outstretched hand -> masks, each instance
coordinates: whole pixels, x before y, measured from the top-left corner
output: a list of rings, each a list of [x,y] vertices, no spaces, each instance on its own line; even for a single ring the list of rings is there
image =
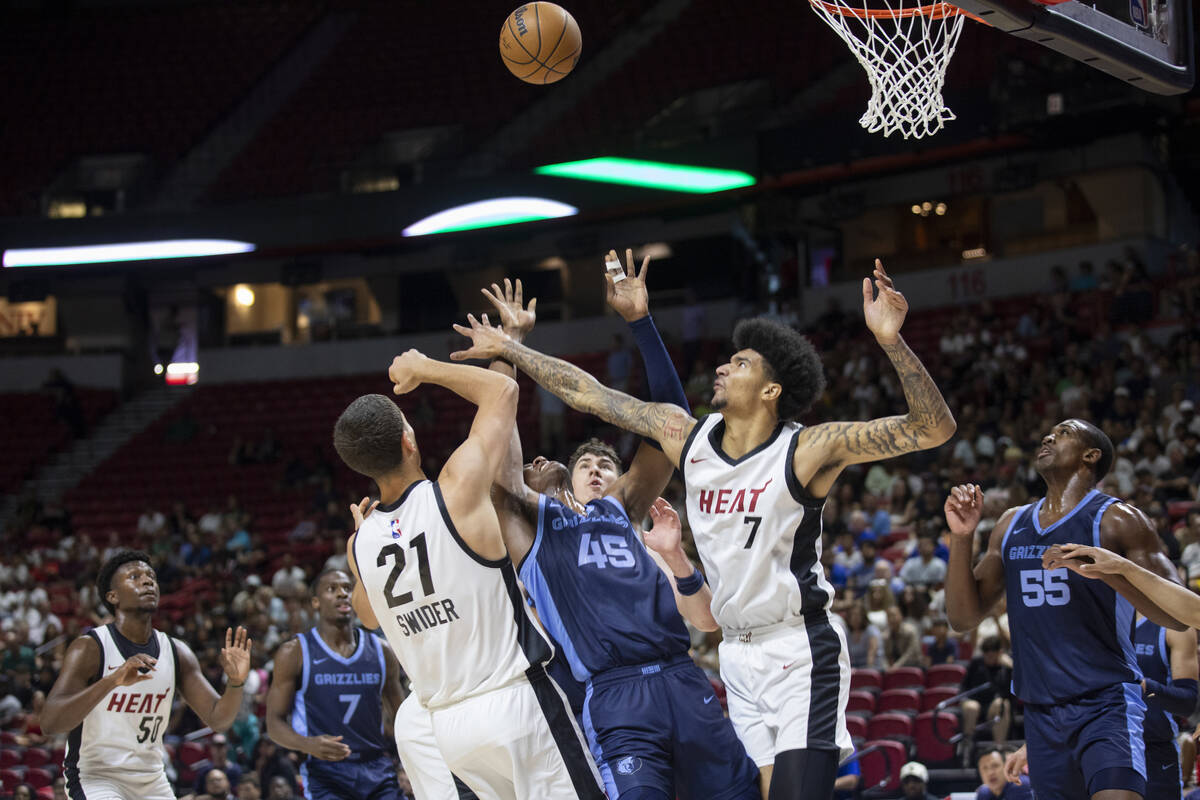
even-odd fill
[[[514,340],[500,328],[491,326],[487,314],[482,314],[482,321],[477,320],[473,314],[468,314],[467,319],[469,326],[454,324],[453,329],[471,340],[472,345],[469,349],[454,352],[449,355],[452,361],[463,361],[473,359],[488,359],[495,358],[501,355],[504,345]]]
[[[1043,555],[1043,568],[1049,570],[1064,567],[1084,577],[1096,579],[1104,575],[1120,574],[1132,563],[1123,557],[1103,548],[1074,544],[1065,544],[1052,546]]]
[[[522,341],[532,330],[536,321],[536,298],[531,298],[527,308],[523,304],[523,289],[521,279],[516,279],[515,284],[505,277],[503,290],[498,284],[493,283],[490,290],[486,288],[480,290],[497,310],[502,328],[516,341]]]
[[[246,681],[250,668],[252,640],[248,636],[247,630],[240,626],[235,631],[231,628],[227,628],[225,640],[225,647],[221,650],[219,659],[230,684],[242,684]]]
[[[908,309],[908,302],[900,292],[895,289],[893,281],[887,274],[880,260],[876,258],[873,278],[864,278],[862,283],[864,313],[866,324],[881,344],[892,344],[897,340]],[[877,295],[873,290],[878,289]]]
[[[354,522],[354,531],[357,532],[361,527],[366,517],[370,515],[379,504],[379,500],[371,501],[369,497],[363,497],[359,503],[350,505],[350,509]]]
[[[681,539],[681,526],[678,514],[667,500],[659,496],[649,508],[649,514],[653,522],[653,528],[644,532],[643,539],[647,547],[663,555],[672,553],[680,547]]]
[[[979,486],[967,484],[953,487],[944,505],[944,511],[949,529],[952,535],[961,536],[968,536],[973,535],[980,521],[983,505],[983,492]]]
[[[635,273],[632,249],[626,248],[626,264],[618,271],[605,271],[606,289],[606,302],[628,323],[649,315],[646,279],[650,259],[649,255],[644,257],[640,269]],[[615,250],[610,250],[606,258],[606,264],[614,262],[620,266],[620,260]]]

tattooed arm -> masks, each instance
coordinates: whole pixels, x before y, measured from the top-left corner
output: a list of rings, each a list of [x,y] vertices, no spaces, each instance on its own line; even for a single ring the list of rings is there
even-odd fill
[[[843,468],[851,464],[889,459],[910,452],[934,448],[946,442],[955,432],[956,424],[944,398],[924,367],[900,336],[899,330],[907,311],[907,302],[894,286],[877,259],[874,279],[879,295],[874,296],[871,279],[864,279],[863,288],[865,320],[897,371],[909,408],[907,415],[881,418],[864,422],[833,422],[816,425],[802,431],[793,464],[796,476],[814,497],[825,497]]]
[[[639,435],[656,440],[673,465],[678,466],[683,446],[696,421],[688,412],[672,404],[645,402],[603,385],[587,372],[565,361],[540,353],[514,341],[500,329],[479,322],[469,314],[470,327],[455,324],[454,329],[472,340],[472,348],[451,354],[451,359],[458,361],[480,358],[503,358],[574,409],[597,416],[607,422]]]

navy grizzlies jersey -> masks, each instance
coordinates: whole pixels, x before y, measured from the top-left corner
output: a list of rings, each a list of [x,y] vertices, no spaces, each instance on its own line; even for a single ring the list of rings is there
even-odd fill
[[[641,664],[687,653],[691,641],[676,606],[673,590],[666,576],[648,552],[618,500],[610,496],[589,503],[583,516],[544,494],[540,498],[535,543],[519,568],[521,577],[544,625],[561,646],[575,679],[586,682],[593,674],[615,667]]]
[[[1170,683],[1171,679],[1170,657],[1163,627],[1147,619],[1143,618],[1138,621],[1134,632],[1133,639],[1138,665],[1144,677],[1165,685]],[[1179,730],[1173,715],[1148,703],[1144,724],[1144,737],[1147,742],[1173,742]]]
[[[1130,603],[1101,581],[1085,578],[1065,569],[1043,570],[1041,557],[1050,546],[1070,543],[1099,546],[1102,514],[1116,499],[1092,489],[1063,519],[1043,530],[1038,518],[1044,499],[1018,510],[1005,534],[1002,545],[1014,666],[1013,693],[1026,703],[1055,704],[1112,686],[1142,681],[1131,640],[1134,612]]]
[[[303,666],[292,714],[292,727],[298,734],[308,736],[330,735],[343,737],[342,741],[351,749],[349,761],[370,760],[381,754],[385,748],[382,714],[382,690],[386,667],[381,643],[369,632],[356,630],[358,641],[354,654],[347,659],[328,647],[314,628],[298,635],[302,650]]]

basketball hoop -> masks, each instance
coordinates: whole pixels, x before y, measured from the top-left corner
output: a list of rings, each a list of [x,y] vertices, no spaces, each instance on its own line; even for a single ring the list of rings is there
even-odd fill
[[[942,96],[946,70],[959,38],[966,13],[945,1],[921,5],[918,0],[808,0],[813,8],[847,44],[868,76],[872,92],[866,111],[859,123],[870,132],[882,131],[886,137],[898,131],[906,138],[920,138],[934,134],[956,115],[945,105]]]

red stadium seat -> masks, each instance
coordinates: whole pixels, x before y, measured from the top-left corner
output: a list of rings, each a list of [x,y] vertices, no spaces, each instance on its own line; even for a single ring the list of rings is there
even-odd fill
[[[966,668],[959,664],[938,664],[927,668],[925,675],[925,687],[946,686],[960,686],[966,674]]]
[[[934,709],[938,704],[955,696],[960,692],[959,687],[955,686],[937,686],[926,690],[922,695],[921,711],[929,711]]]
[[[958,717],[954,713],[944,712],[926,712],[917,716],[914,723],[914,734],[918,760],[927,765],[949,763],[955,758],[955,746],[948,741],[958,733],[959,727]]]
[[[913,718],[907,714],[889,712],[878,714],[871,718],[868,725],[868,734],[870,739],[911,739],[913,731]]]
[[[873,692],[861,690],[851,690],[849,694],[848,702],[846,710],[848,714],[860,713],[864,713],[869,716],[875,713],[876,707],[876,696]]]
[[[867,720],[863,717],[855,715],[848,715],[846,719],[848,729],[852,739],[859,740],[863,739],[867,736],[868,726]]]
[[[850,689],[869,689],[878,690],[882,688],[882,675],[878,670],[870,669],[852,669]]]
[[[2,749],[0,752],[0,768],[7,769],[20,765],[22,760],[22,752],[18,749]]]
[[[25,775],[25,781],[36,789],[52,785],[54,777],[49,770],[41,768],[30,768]]]
[[[189,741],[181,744],[179,750],[179,758],[182,763],[189,767],[200,761],[208,758],[207,747],[196,742]]]
[[[883,677],[882,689],[886,690],[913,687],[922,688],[926,685],[924,671],[917,667],[900,667],[887,671]]]
[[[876,789],[894,794],[900,787],[899,771],[908,759],[908,754],[904,745],[895,741],[866,741],[861,750],[877,747],[878,749],[863,756],[860,761],[863,788],[868,790]]]
[[[32,768],[39,768],[45,765],[51,761],[50,752],[44,748],[36,747],[30,747],[25,751],[22,763],[24,766]]]
[[[51,753],[51,763],[61,769],[65,760],[66,750],[65,746],[59,745]]]
[[[16,734],[11,731],[0,731],[0,746],[5,746],[9,747],[18,745]]]
[[[892,689],[886,690],[879,695],[878,702],[876,709],[878,713],[894,711],[916,715],[920,710],[921,704],[921,692],[910,688]]]
[[[23,780],[24,769],[0,769],[0,785],[6,793],[11,793]]]
[[[974,643],[969,639],[963,638],[959,643],[959,649],[958,658],[962,661],[969,661],[972,657],[974,653]]]

